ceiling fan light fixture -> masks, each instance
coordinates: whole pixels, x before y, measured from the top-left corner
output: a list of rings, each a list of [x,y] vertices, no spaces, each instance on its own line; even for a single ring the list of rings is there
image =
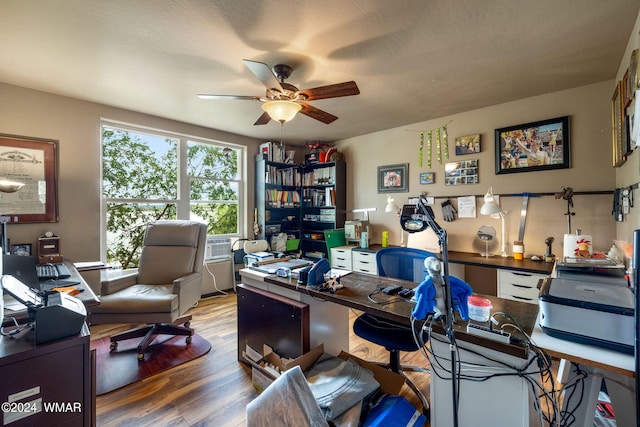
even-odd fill
[[[273,101],[268,101],[262,105],[262,109],[267,112],[271,119],[282,123],[292,120],[295,116],[303,107],[299,104],[291,101],[283,100],[275,100]]]

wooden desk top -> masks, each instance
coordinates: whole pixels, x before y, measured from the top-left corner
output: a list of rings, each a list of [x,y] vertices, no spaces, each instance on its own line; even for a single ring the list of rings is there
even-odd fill
[[[448,251],[448,259],[450,263],[464,264],[469,265],[489,267],[530,272],[534,273],[551,274],[553,269],[554,263],[548,263],[541,261],[533,261],[530,259],[516,260],[511,257],[503,257],[499,256],[485,257],[478,254],[454,251]]]
[[[379,304],[370,300],[369,295],[376,290],[395,284],[410,288],[417,287],[415,283],[401,280],[353,272],[341,278],[341,282],[344,286],[333,294],[297,285],[297,279],[279,277],[274,275],[267,275],[263,281],[307,294],[317,299],[321,299],[352,308],[401,323],[409,324],[414,304],[398,296],[388,296],[378,292],[370,296]],[[492,313],[503,312],[508,314],[516,320],[529,336],[533,331],[538,309],[536,305],[489,296],[481,295],[491,300],[493,308]],[[504,344],[466,333],[467,322],[462,320],[456,314],[456,321],[454,325],[456,339],[465,341],[518,357],[528,358],[528,348],[522,344]],[[444,334],[444,330],[440,325],[434,324],[433,331]],[[516,333],[511,332],[514,337],[519,337]]]

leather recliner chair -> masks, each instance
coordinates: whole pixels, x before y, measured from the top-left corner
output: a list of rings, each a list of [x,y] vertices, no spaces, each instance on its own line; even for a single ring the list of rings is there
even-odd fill
[[[198,222],[177,220],[160,220],[147,225],[138,269],[115,279],[103,281],[101,287],[100,304],[90,308],[90,324],[117,324],[146,323],[147,325],[115,335],[110,338],[112,351],[116,349],[118,341],[140,337],[144,337],[138,347],[138,359],[143,360],[145,351],[157,334],[186,336],[186,342],[190,344],[194,330],[188,326],[192,315],[186,315],[187,311],[198,303],[201,293],[201,283],[207,232],[207,224]]]

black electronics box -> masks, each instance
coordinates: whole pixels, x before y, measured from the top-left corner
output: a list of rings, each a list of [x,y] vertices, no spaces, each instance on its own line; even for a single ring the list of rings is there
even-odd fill
[[[319,163],[319,160],[318,153],[311,153],[305,155],[305,163],[308,164],[315,164]]]

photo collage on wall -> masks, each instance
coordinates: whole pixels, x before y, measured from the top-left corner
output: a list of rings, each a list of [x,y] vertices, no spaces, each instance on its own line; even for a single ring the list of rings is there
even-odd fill
[[[455,185],[478,184],[478,160],[476,159],[463,161],[446,163],[445,166],[445,185]]]

